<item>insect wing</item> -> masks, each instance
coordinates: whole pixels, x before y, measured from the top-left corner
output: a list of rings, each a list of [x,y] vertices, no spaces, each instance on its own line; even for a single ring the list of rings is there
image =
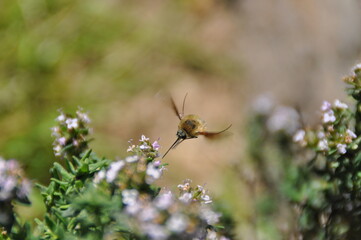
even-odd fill
[[[176,105],[172,97],[170,97],[172,108],[176,114],[179,119],[181,120],[182,118],[181,114],[180,114]]]
[[[205,131],[197,132],[198,135],[202,135],[208,138],[213,138],[229,129],[232,125],[232,124],[230,125],[225,129],[221,131],[217,132],[211,132]]]

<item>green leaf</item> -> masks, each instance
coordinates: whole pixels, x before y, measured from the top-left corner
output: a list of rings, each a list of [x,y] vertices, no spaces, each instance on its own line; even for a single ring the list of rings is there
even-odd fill
[[[60,172],[61,178],[61,179],[68,182],[73,180],[75,176],[70,173],[59,164],[60,163],[55,162],[54,164],[54,168],[58,171],[59,174]]]

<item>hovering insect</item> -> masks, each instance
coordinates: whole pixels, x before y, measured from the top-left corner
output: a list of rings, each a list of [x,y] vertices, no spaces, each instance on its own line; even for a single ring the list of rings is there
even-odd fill
[[[196,115],[192,114],[184,116],[184,110],[185,102],[187,95],[187,93],[183,100],[182,113],[179,112],[177,107],[173,99],[171,97],[171,103],[173,109],[180,121],[178,126],[178,130],[176,134],[177,138],[176,140],[166,152],[162,158],[164,158],[171,149],[173,149],[178,145],[185,140],[189,139],[196,138],[200,135],[202,135],[208,138],[212,138],[219,134],[224,132],[229,129],[233,125],[231,124],[225,129],[221,131],[216,132],[212,132],[206,131],[206,122]]]

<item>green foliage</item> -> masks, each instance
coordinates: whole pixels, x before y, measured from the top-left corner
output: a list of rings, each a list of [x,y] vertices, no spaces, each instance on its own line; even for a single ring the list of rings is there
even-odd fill
[[[360,132],[361,126],[360,119],[361,65],[356,65],[351,76],[344,79],[350,86],[346,92],[356,100],[355,108],[351,108],[337,99],[333,104],[325,101],[321,108],[321,124],[315,128],[306,127],[300,130],[301,122],[300,117],[294,118],[298,129],[290,131],[290,125],[284,124],[282,128],[274,129],[271,121],[277,118],[280,123],[284,117],[275,117],[277,111],[272,107],[264,111],[258,111],[255,117],[251,122],[250,133],[251,140],[250,151],[256,165],[260,170],[262,183],[268,191],[264,193],[268,197],[278,202],[277,208],[271,212],[272,216],[277,215],[277,211],[287,208],[291,215],[281,221],[290,221],[294,219],[298,219],[293,226],[287,228],[288,236],[299,237],[306,239],[357,239],[361,234],[361,189]],[[261,211],[261,216],[265,216],[270,214],[269,210]]]
[[[17,191],[25,187],[19,184],[13,188],[18,194],[12,194],[12,188],[8,191],[3,187],[15,177],[20,179],[19,183],[24,182],[16,161],[12,160],[0,162],[5,168],[6,177],[2,181],[0,186],[1,194],[9,196],[6,200],[7,205],[2,206],[12,220],[10,223],[1,223],[5,228],[2,239],[42,239],[47,240],[70,239],[164,239],[216,239],[220,238],[227,239],[221,235],[229,236],[232,230],[232,221],[227,215],[221,218],[221,214],[212,209],[212,200],[203,186],[191,186],[191,180],[185,180],[183,184],[178,185],[179,196],[166,189],[161,189],[153,183],[161,177],[166,165],[159,160],[159,145],[157,141],[152,142],[143,135],[139,141],[139,145],[132,145],[127,149],[132,155],[122,160],[113,161],[97,157],[89,147],[89,119],[86,113],[78,110],[75,115],[61,113],[57,119],[58,125],[52,128],[52,134],[54,138],[54,154],[64,163],[54,162],[50,172],[51,176],[49,185],[37,184],[43,198],[46,210],[43,220],[35,219],[37,226],[33,233],[28,222],[22,225],[13,210],[12,205],[13,200],[24,201],[30,191]],[[226,228],[223,224],[230,224]],[[12,173],[15,168],[16,175]]]

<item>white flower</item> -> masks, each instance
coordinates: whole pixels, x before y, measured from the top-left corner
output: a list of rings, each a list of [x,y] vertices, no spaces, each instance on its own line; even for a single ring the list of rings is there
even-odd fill
[[[75,139],[74,139],[72,144],[76,147],[80,146],[79,145],[79,141]]]
[[[13,192],[11,191],[16,187],[17,181],[15,177],[11,175],[7,177],[4,182],[1,183],[1,191],[9,192]]]
[[[193,182],[189,179],[186,179],[186,181],[185,179],[183,183],[185,184],[179,184],[177,187],[182,191],[188,191],[190,188],[190,183]]]
[[[7,170],[12,174],[17,174],[20,168],[19,164],[16,160],[12,159],[7,161],[6,160]]]
[[[67,128],[70,129],[75,129],[79,127],[79,120],[76,118],[70,118],[66,119],[65,123],[67,124]]]
[[[330,110],[326,112],[322,115],[322,119],[323,123],[331,123],[336,121],[336,118],[333,111],[334,110]]]
[[[148,224],[144,224],[142,227],[143,232],[147,235],[148,235],[151,240],[163,240],[167,239],[170,233],[168,232],[166,228],[158,224],[154,224],[150,223]]]
[[[58,137],[60,136],[60,128],[57,126],[53,127],[52,126],[51,131],[52,131],[51,136]]]
[[[125,163],[125,162],[121,160],[116,162],[111,163],[109,169],[107,170],[106,177],[106,181],[109,183],[113,182],[117,176],[119,171],[124,167]]]
[[[139,161],[139,156],[135,155],[133,156],[129,156],[125,158],[125,161],[128,163],[133,163]]]
[[[208,230],[206,238],[206,240],[218,240],[217,235],[217,233],[216,232],[212,230]]]
[[[357,136],[354,132],[349,129],[347,129],[346,132],[347,135],[354,139],[358,137]]]
[[[346,149],[347,145],[345,144],[339,144],[341,143],[337,144],[337,149],[338,153],[343,154],[344,154],[348,151]]]
[[[352,72],[355,73],[356,73],[356,72],[361,70],[361,63],[360,63],[356,65],[352,68]]]
[[[57,146],[53,147],[54,153],[55,151],[55,156],[60,156],[61,155],[62,147],[59,145],[55,145]]]
[[[160,149],[160,145],[159,145],[158,141],[154,141],[152,145],[153,149],[157,151]]]
[[[331,103],[327,101],[323,101],[321,108],[321,111],[325,112],[331,110]]]
[[[58,143],[63,146],[66,144],[66,138],[65,137],[61,137],[57,139]]]
[[[148,184],[153,182],[155,180],[160,178],[162,174],[163,168],[159,168],[154,165],[153,163],[149,163],[147,166],[146,175],[147,173],[148,179],[147,177],[147,182]]]
[[[266,115],[270,113],[274,107],[274,101],[271,97],[266,95],[262,95],[262,96],[257,97],[255,101],[252,103],[252,107],[253,109],[256,113]]]
[[[327,140],[326,139],[322,139],[318,142],[318,146],[319,150],[323,151],[327,151],[329,149]]]
[[[126,189],[122,191],[122,202],[127,205],[134,205],[137,201],[139,194],[139,192],[135,189]]]
[[[147,206],[142,208],[138,216],[141,221],[150,221],[158,217],[159,213],[158,213],[157,209],[151,206]]]
[[[133,216],[139,213],[139,212],[142,208],[142,206],[137,200],[135,203],[131,205],[127,205],[125,209],[125,212],[128,214]]]
[[[87,113],[81,112],[83,111],[78,110],[77,112],[76,110],[77,117],[85,123],[90,123],[91,121]]]
[[[188,219],[185,215],[178,213],[176,213],[170,217],[166,223],[167,228],[171,231],[174,232],[179,233],[184,231],[187,227],[188,223]]]
[[[6,160],[1,157],[0,158],[0,174],[1,172],[0,177],[1,178],[3,174],[2,173],[4,170],[5,172],[6,164]]]
[[[159,167],[161,165],[161,161],[159,160],[155,161],[154,160],[154,165],[155,167]]]
[[[348,108],[347,104],[341,102],[340,100],[336,99],[334,103],[334,105],[336,108],[343,109],[347,109]]]
[[[221,215],[222,214],[217,213],[213,211],[209,208],[208,207],[204,207],[201,209],[200,216],[203,220],[205,220],[208,224],[212,225],[218,222]]]
[[[100,170],[102,171],[97,172],[94,177],[93,182],[96,184],[100,183],[101,180],[105,179],[106,174],[105,170]]]
[[[189,203],[192,199],[192,197],[193,197],[191,193],[185,192],[187,193],[183,193],[179,198],[179,200],[185,203]]]
[[[219,240],[230,240],[230,239],[223,236],[221,236]]]
[[[305,132],[302,128],[300,131],[299,129],[293,137],[293,141],[296,142],[303,142],[305,139]]]
[[[299,116],[298,112],[294,109],[293,108],[280,106],[276,108],[270,117],[267,121],[267,127],[271,132],[284,131],[289,134],[293,134],[299,127]]]
[[[318,139],[322,139],[326,137],[325,132],[323,131],[318,131],[317,133],[317,137]]]
[[[10,175],[5,178],[3,182],[1,182],[1,189],[0,193],[4,196],[0,196],[0,199],[4,200],[5,199],[12,193],[17,184],[17,178],[16,180],[15,176]]]
[[[134,145],[132,145],[128,147],[127,152],[133,152],[133,151],[136,146]]]
[[[144,143],[142,144],[138,147],[142,150],[146,150],[151,148],[149,147],[151,146],[147,145],[147,143]]]
[[[157,208],[165,210],[173,204],[173,196],[171,192],[172,191],[169,191],[159,194],[155,200],[155,205]]]
[[[30,181],[26,179],[24,179],[21,183],[20,187],[17,192],[17,196],[21,198],[28,196],[29,196],[31,189],[32,185]]]
[[[62,113],[62,114],[57,117],[56,119],[58,122],[62,122],[66,120],[66,118],[65,114]]]
[[[201,198],[205,204],[213,203],[212,202],[212,200],[210,196],[205,194],[201,196]]]
[[[138,141],[144,142],[149,141],[149,138],[148,138],[143,135],[142,135],[140,140]]]

